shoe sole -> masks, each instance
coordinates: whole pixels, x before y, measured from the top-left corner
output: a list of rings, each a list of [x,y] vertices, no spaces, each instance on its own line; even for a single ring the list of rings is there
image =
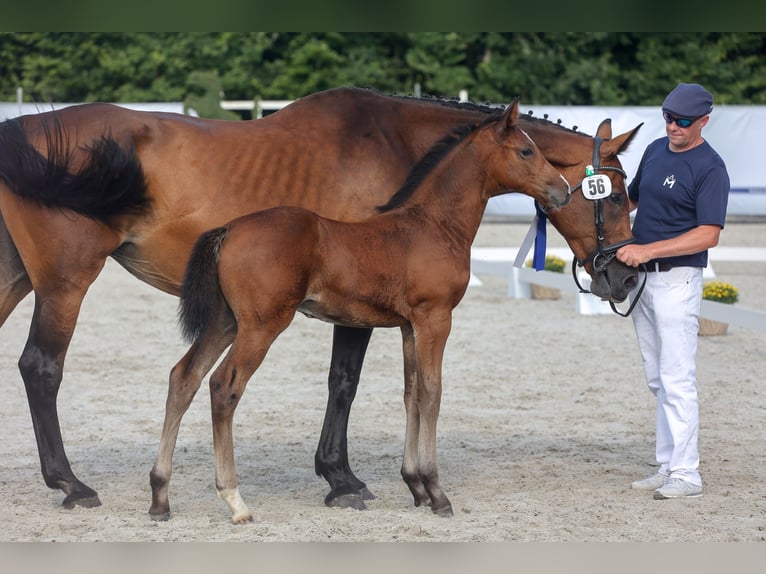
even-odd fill
[[[667,496],[655,491],[653,498],[656,500],[660,500],[680,498],[701,498],[703,495],[703,493],[698,493],[673,496]]]

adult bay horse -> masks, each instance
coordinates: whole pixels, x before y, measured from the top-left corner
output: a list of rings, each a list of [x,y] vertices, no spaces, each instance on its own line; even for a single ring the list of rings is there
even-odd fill
[[[57,396],[63,377],[64,362],[83,298],[110,256],[143,282],[178,296],[184,270],[195,239],[203,232],[246,213],[284,204],[299,205],[336,220],[360,220],[370,215],[398,189],[414,164],[440,137],[458,125],[481,122],[492,109],[487,107],[382,95],[370,90],[340,88],[309,95],[267,118],[242,122],[213,121],[166,113],[134,111],[107,104],[86,104],[11,120],[0,124],[0,325],[31,290],[35,295],[34,312],[19,367],[26,389],[45,484],[65,492],[64,507],[99,505],[97,494],[74,475],[65,451],[58,417]],[[346,426],[371,329],[335,327],[329,382],[328,411],[316,456],[316,469],[331,485],[326,503],[365,492],[364,485],[349,469],[346,448]],[[626,148],[640,126],[613,139],[608,119],[600,125],[595,138],[538,118],[519,117],[519,122],[551,162],[575,187],[596,155],[601,165],[620,168],[618,154]],[[577,192],[566,208],[551,213],[551,221],[593,278],[591,291],[604,298],[620,302],[637,283],[637,272],[614,259],[596,269],[587,257],[599,249],[592,205]],[[603,238],[608,245],[631,238],[623,175],[609,170],[615,192],[603,204]]]
[[[405,447],[401,471],[417,505],[430,505],[434,513],[452,516],[452,506],[440,486],[436,450],[436,430],[442,386],[442,359],[450,330],[452,313],[467,289],[470,273],[470,249],[489,197],[516,191],[532,196],[547,209],[560,207],[569,200],[569,185],[517,125],[518,98],[506,110],[490,116],[477,127],[471,125],[439,141],[415,167],[403,186],[377,214],[360,222],[339,222],[298,207],[278,207],[244,216],[203,234],[194,246],[184,280],[180,304],[180,316],[185,337],[194,344],[183,361],[192,381],[181,376],[172,380],[165,417],[174,424],[164,428],[155,475],[170,476],[170,469],[160,467],[170,461],[181,418],[195,391],[197,373],[209,371],[229,344],[231,348],[210,378],[217,493],[229,506],[234,524],[250,521],[253,517],[238,491],[232,430],[233,415],[247,384],[279,334],[288,327],[297,312],[347,327],[400,327],[403,338],[406,422]]]

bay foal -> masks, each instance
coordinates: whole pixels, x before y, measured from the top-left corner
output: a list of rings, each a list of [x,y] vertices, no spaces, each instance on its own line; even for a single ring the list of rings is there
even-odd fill
[[[373,217],[354,223],[334,221],[298,207],[279,207],[246,215],[201,235],[195,245],[185,275],[180,304],[180,317],[184,334],[194,344],[172,372],[166,415],[157,461],[151,473],[153,492],[152,514],[163,515],[168,507],[167,493],[173,449],[182,415],[193,398],[193,381],[210,369],[228,344],[232,346],[210,379],[217,492],[230,508],[234,524],[248,522],[253,516],[239,493],[233,453],[232,418],[248,381],[258,368],[274,340],[291,322],[297,312],[336,324],[354,327],[400,327],[403,339],[406,434],[401,474],[413,495],[416,506],[429,505],[436,514],[452,515],[452,506],[440,486],[436,455],[436,428],[440,405],[443,351],[450,331],[452,311],[465,294],[470,274],[470,249],[489,197],[518,190],[533,197],[549,210],[560,207],[569,200],[569,186],[517,124],[518,98],[506,110],[441,140],[415,167],[402,188]]]

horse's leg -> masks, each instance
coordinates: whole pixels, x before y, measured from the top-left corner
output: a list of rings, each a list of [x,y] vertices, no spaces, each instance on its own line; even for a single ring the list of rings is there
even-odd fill
[[[375,497],[353,473],[348,462],[347,437],[348,422],[352,403],[355,397],[365,354],[373,329],[344,327],[335,325],[333,335],[332,356],[328,381],[328,400],[321,434],[315,457],[315,472],[327,480],[331,488],[325,499],[325,505],[332,507],[350,507],[358,509],[367,509],[364,501]]]
[[[415,348],[417,367],[417,408],[420,419],[418,445],[418,473],[431,501],[432,512],[444,516],[452,516],[453,512],[451,504],[441,488],[439,481],[436,450],[437,435],[436,430],[439,413],[442,388],[441,375],[444,350],[451,326],[451,313],[440,313],[436,310],[430,310],[426,321],[422,321],[415,326]]]
[[[52,292],[36,290],[34,311],[28,339],[19,361],[19,369],[25,385],[34,430],[37,442],[43,477],[47,486],[54,489],[61,489],[66,495],[62,505],[66,508],[72,508],[77,505],[88,507],[100,506],[100,502],[96,492],[78,480],[72,471],[64,448],[57,411],[57,396],[62,379],[65,356],[75,327],[81,303],[87,289],[69,282],[66,286]],[[95,279],[95,274],[88,283]]]
[[[3,303],[3,313],[7,313],[31,282],[34,293],[34,309],[28,337],[18,363],[20,373],[24,382],[44,480],[47,486],[64,491],[63,507],[70,508],[77,505],[91,507],[100,505],[97,493],[77,479],[72,471],[64,448],[57,410],[57,396],[63,376],[64,363],[85,294],[104,266],[106,259],[122,241],[121,233],[93,220],[77,216],[67,210],[49,209],[35,202],[18,200],[0,184],[0,204],[4,225],[0,239],[3,244],[3,258],[9,253],[15,272],[11,271],[11,283],[16,283],[14,294]],[[7,282],[9,275],[5,270],[3,279]],[[21,270],[22,264],[26,275]]]
[[[187,353],[171,370],[163,426],[157,458],[150,473],[150,483],[152,491],[152,503],[148,513],[156,520],[166,520],[170,518],[169,491],[169,484],[172,472],[172,459],[182,418],[187,410],[200,386],[202,379],[213,366],[220,355],[231,342],[233,336],[227,334],[224,338],[205,336],[193,344]]]
[[[430,505],[430,498],[422,482],[418,469],[418,447],[420,419],[417,398],[418,394],[417,383],[417,370],[414,334],[410,325],[402,327],[404,370],[404,398],[406,417],[406,428],[404,454],[401,470],[401,475],[413,495],[415,506]]]

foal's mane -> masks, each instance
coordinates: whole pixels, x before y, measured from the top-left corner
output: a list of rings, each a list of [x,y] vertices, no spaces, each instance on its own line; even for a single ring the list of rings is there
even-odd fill
[[[411,170],[402,186],[389,200],[386,204],[376,208],[377,213],[387,212],[400,206],[408,200],[426,177],[453,149],[471,134],[480,128],[501,118],[503,110],[494,109],[481,123],[471,123],[456,127],[433,145]]]

